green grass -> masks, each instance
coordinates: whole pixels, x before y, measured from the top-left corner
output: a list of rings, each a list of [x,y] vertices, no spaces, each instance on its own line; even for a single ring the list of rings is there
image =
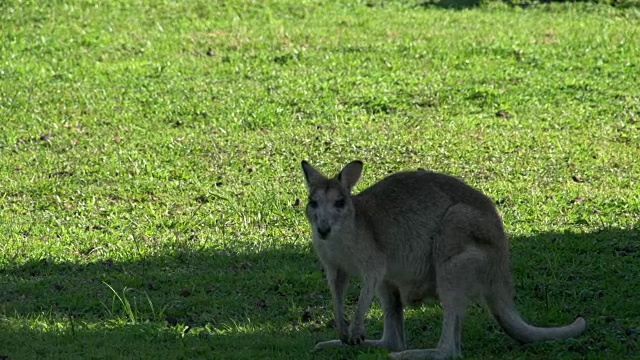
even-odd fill
[[[110,1],[74,0],[50,2],[4,0],[0,6],[0,357],[11,359],[58,358],[383,359],[385,352],[350,348],[310,354],[314,343],[336,337],[327,325],[332,316],[328,290],[313,252],[299,199],[306,197],[299,160],[307,159],[328,173],[357,158],[365,162],[364,180],[356,192],[393,171],[423,167],[459,176],[496,200],[510,236],[518,307],[528,320],[538,325],[567,324],[579,313],[587,319],[588,331],[576,340],[521,346],[506,336],[482,310],[473,308],[464,326],[463,351],[466,359],[617,359],[637,357],[640,350],[640,248],[638,244],[640,204],[640,33],[638,8],[566,3],[519,8],[493,3],[458,11],[411,1]],[[439,336],[440,312],[435,304],[406,312],[410,347],[434,347]],[[379,306],[373,305],[366,335],[377,338],[382,328]]]

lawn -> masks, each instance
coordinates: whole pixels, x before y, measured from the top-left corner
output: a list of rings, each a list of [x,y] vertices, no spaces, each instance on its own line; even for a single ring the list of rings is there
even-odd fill
[[[463,328],[463,351],[466,359],[640,359],[640,66],[640,8],[577,3],[513,6],[498,2],[461,10],[413,1],[240,0],[236,1],[25,1],[0,1],[0,359],[195,359],[385,359],[383,350],[348,348],[311,353],[314,343],[335,338],[328,287],[310,244],[310,231],[303,214],[306,195],[299,161],[306,159],[329,174],[355,158],[365,162],[364,177],[356,192],[395,171],[421,167],[458,176],[495,199],[509,235],[518,308],[531,323],[544,326],[570,323],[578,313],[587,320],[587,331],[576,340],[521,346],[507,336],[479,307],[471,309]],[[441,312],[436,302],[406,312],[409,347],[434,347],[439,339]],[[375,303],[368,317],[367,337],[378,338],[382,330],[381,311]],[[348,304],[356,302],[357,285],[348,294]]]

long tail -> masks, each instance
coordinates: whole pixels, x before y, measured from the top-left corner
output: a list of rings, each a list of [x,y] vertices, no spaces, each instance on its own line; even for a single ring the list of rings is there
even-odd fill
[[[574,322],[566,326],[552,327],[538,327],[528,324],[517,311],[509,291],[503,288],[503,292],[499,290],[487,296],[486,299],[489,309],[496,320],[506,333],[520,343],[530,343],[565,339],[575,337],[579,335],[585,330],[586,324],[585,320],[580,316],[576,318]]]

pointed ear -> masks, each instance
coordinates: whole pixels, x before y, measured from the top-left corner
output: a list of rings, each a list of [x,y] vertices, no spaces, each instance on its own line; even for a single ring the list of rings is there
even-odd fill
[[[356,160],[346,165],[338,175],[337,178],[340,183],[350,192],[360,179],[362,172],[363,168],[363,164],[360,160]]]
[[[314,183],[322,179],[326,178],[325,176],[318,171],[309,163],[305,160],[304,159],[301,163],[302,169],[304,174],[307,187],[309,187]]]

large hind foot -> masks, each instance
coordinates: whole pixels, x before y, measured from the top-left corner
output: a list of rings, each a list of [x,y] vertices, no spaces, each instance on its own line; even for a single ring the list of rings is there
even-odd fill
[[[389,344],[382,340],[365,340],[361,343],[356,345],[351,345],[347,344],[340,340],[332,340],[328,341],[321,342],[316,344],[313,350],[315,351],[329,348],[333,348],[345,346],[362,347],[370,347],[389,348]]]
[[[423,360],[430,359],[437,360],[453,358],[461,356],[462,355],[437,349],[418,349],[414,350],[409,350],[400,352],[390,353],[389,356],[391,359],[398,360]]]

